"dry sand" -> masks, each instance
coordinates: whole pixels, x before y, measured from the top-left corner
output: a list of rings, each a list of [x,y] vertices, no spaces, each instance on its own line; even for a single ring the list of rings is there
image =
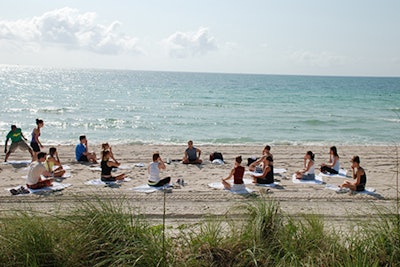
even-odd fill
[[[203,164],[199,166],[195,165],[186,165],[174,160],[160,176],[171,176],[174,182],[178,179],[184,179],[187,184],[179,189],[173,189],[172,193],[166,194],[166,205],[167,223],[175,226],[185,223],[194,223],[210,215],[223,215],[227,213],[240,216],[240,210],[232,211],[230,208],[261,197],[277,199],[284,213],[295,215],[311,213],[323,215],[327,223],[345,224],[349,221],[361,219],[371,220],[380,212],[387,213],[396,212],[396,200],[398,193],[396,189],[397,150],[396,146],[337,146],[341,161],[341,167],[351,171],[349,162],[353,155],[360,155],[361,165],[367,172],[367,187],[376,188],[376,195],[354,194],[338,194],[332,190],[325,189],[325,185],[294,184],[291,179],[292,174],[302,167],[305,151],[312,150],[316,155],[316,164],[324,162],[328,159],[329,146],[272,146],[275,168],[283,168],[287,170],[286,174],[274,176],[281,185],[266,194],[259,193],[262,188],[252,185],[247,186],[256,193],[251,197],[233,194],[224,190],[210,189],[207,184],[218,181],[229,174],[237,155],[242,155],[243,159],[261,154],[262,147],[254,146],[205,146],[198,146],[202,151]],[[164,193],[158,192],[147,194],[134,191],[129,189],[147,183],[147,168],[134,166],[138,163],[143,163],[147,166],[154,151],[159,151],[163,159],[177,160],[182,158],[186,145],[115,145],[113,148],[114,156],[124,165],[132,168],[119,171],[124,172],[133,180],[124,183],[118,188],[83,184],[86,181],[99,178],[100,172],[90,170],[89,165],[78,164],[74,158],[74,146],[57,146],[62,163],[71,167],[72,177],[65,179],[63,183],[71,183],[73,186],[61,191],[46,195],[37,195],[33,194],[13,196],[5,189],[25,184],[21,176],[26,174],[26,165],[0,164],[0,200],[2,213],[11,212],[16,209],[31,210],[46,213],[54,211],[68,212],[82,201],[97,201],[96,195],[103,199],[114,199],[125,196],[136,210],[158,223],[162,219]],[[223,153],[226,165],[213,165],[208,160],[209,154],[215,151]],[[29,159],[28,152],[18,151],[10,156],[9,161]],[[343,182],[344,178],[324,178],[324,182],[337,185]],[[100,155],[100,146],[95,146],[95,152]],[[48,150],[48,145],[44,150]]]

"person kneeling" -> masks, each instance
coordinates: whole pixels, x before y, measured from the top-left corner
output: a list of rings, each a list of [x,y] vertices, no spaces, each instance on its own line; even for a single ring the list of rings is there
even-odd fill
[[[110,160],[111,155],[110,151],[107,150],[103,151],[103,152],[101,164],[101,181],[106,182],[113,182],[118,180],[122,180],[125,178],[125,174],[121,174],[116,176],[112,176],[111,173],[112,169],[120,166],[120,162]]]
[[[42,152],[39,152],[37,156],[37,161],[35,161],[30,164],[27,178],[27,182],[26,184],[28,188],[33,189],[38,189],[51,186],[54,179],[42,179],[41,175],[42,176],[47,176],[47,177],[52,175],[52,173],[47,171],[43,163],[45,161],[46,157],[46,153]]]

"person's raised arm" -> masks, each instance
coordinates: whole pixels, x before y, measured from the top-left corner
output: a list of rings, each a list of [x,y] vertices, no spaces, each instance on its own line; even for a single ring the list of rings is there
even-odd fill
[[[158,158],[159,166],[158,164],[159,168],[160,169],[166,169],[166,168],[165,164],[161,158],[161,157]]]

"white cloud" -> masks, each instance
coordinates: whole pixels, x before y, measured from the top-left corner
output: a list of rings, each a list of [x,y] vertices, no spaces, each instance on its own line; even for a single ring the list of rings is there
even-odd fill
[[[163,43],[167,49],[171,57],[178,58],[184,58],[192,56],[203,55],[209,52],[217,49],[217,45],[214,37],[210,36],[208,28],[201,27],[195,32],[177,32],[171,35],[163,41]]]
[[[346,58],[343,56],[333,55],[332,53],[324,51],[319,53],[315,53],[308,51],[295,51],[290,54],[290,58],[296,63],[300,65],[314,67],[323,67],[340,66],[345,64]]]
[[[115,21],[108,25],[95,24],[96,14],[92,12],[81,13],[79,10],[66,7],[44,13],[43,15],[29,19],[10,21],[0,20],[0,40],[6,40],[23,49],[28,49],[33,46],[39,46],[43,47],[52,46],[59,46],[67,49],[82,50],[86,50],[102,54],[134,53],[141,52],[137,39],[117,32],[121,22]]]

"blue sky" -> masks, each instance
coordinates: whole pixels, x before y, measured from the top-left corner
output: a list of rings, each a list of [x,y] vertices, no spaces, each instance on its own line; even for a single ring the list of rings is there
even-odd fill
[[[38,65],[43,66],[175,71],[242,73],[372,76],[400,76],[400,0],[335,0],[273,1],[263,0],[233,1],[223,0],[181,1],[177,0],[163,1],[150,0],[146,1],[127,0],[113,1],[96,0],[57,1],[51,0],[29,1],[15,1],[0,2],[0,64]]]

